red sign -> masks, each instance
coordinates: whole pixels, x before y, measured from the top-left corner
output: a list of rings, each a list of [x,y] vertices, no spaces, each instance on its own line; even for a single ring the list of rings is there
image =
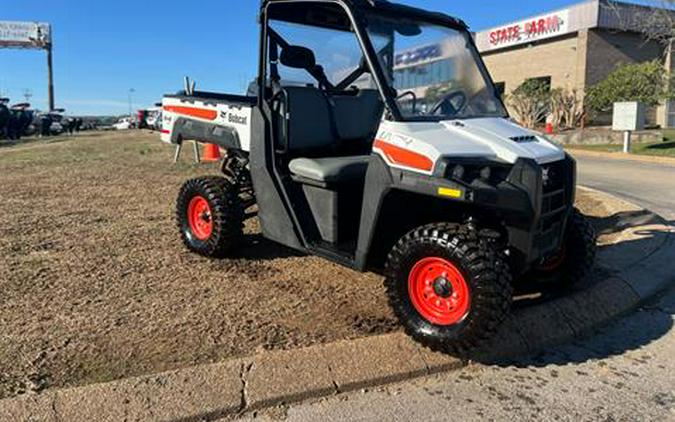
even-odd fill
[[[489,34],[489,42],[492,47],[503,47],[552,37],[567,32],[567,11],[535,18],[527,20],[504,27],[492,30]]]

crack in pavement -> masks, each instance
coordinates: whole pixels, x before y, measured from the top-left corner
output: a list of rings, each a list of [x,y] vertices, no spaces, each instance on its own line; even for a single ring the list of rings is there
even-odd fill
[[[575,326],[577,325],[573,323],[573,318],[568,315],[566,311],[562,305],[554,301],[550,303],[552,307],[558,314],[560,314],[564,323],[570,330],[574,339],[581,337],[583,333],[583,329]],[[588,327],[591,329],[593,327]]]
[[[62,420],[57,409],[57,404],[56,406],[57,398],[56,394],[53,394],[51,400],[50,406],[53,413],[54,419],[56,422],[60,422]]]
[[[255,361],[249,363],[245,362],[242,362],[240,374],[241,390],[241,395],[239,412],[240,414],[246,410],[249,406],[248,391],[248,377],[253,368],[255,364]]]
[[[338,384],[333,377],[333,372],[332,367],[329,362],[327,365],[328,372],[330,376],[331,381],[335,389],[337,394],[338,394],[342,393],[341,389],[340,389]]]
[[[653,306],[644,306],[643,309],[649,311],[655,311],[669,316],[673,316],[673,310],[669,310],[660,306],[655,306],[651,305]]]

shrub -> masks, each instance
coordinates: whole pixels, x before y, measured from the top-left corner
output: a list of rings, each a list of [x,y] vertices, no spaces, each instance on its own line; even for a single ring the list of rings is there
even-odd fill
[[[543,81],[536,79],[528,79],[511,93],[506,97],[506,101],[520,122],[526,127],[533,128],[547,116],[551,108],[551,92],[548,84]]]
[[[570,129],[578,127],[581,123],[585,116],[583,104],[576,90],[564,90],[559,88],[551,91],[550,99],[552,123],[555,128],[562,129]]]
[[[618,67],[603,81],[589,88],[586,97],[586,105],[589,110],[597,113],[610,111],[615,102],[630,101],[638,101],[650,106],[657,105],[660,101],[673,98],[673,90],[667,73],[661,61],[655,60],[649,62],[623,65]]]

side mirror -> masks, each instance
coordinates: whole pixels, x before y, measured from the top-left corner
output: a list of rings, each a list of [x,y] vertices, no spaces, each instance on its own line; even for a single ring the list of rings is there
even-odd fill
[[[299,46],[288,46],[282,50],[280,57],[280,63],[287,67],[299,69],[313,69],[316,65],[316,59],[314,54],[311,49]]]

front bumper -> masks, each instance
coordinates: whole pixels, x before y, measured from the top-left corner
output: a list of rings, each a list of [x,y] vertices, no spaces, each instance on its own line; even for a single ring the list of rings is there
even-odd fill
[[[532,160],[521,159],[516,162],[505,181],[492,188],[479,188],[473,192],[473,203],[483,205],[492,206],[502,220],[508,236],[508,245],[512,267],[517,273],[521,273],[553,256],[562,247],[568,219],[572,212],[575,200],[576,170],[576,162],[567,154],[565,159],[557,162],[541,165]]]
[[[502,231],[507,239],[505,243],[511,255],[511,264],[515,272],[521,273],[551,257],[561,248],[568,218],[571,213],[575,199],[576,162],[567,154],[565,159],[542,165],[531,159],[519,159],[513,166],[500,163],[491,163],[483,161],[459,161],[449,158],[436,168],[435,180],[460,186],[463,194],[461,200],[471,205],[471,216],[476,217]],[[475,176],[485,167],[491,167],[493,177],[489,178]],[[457,165],[465,168],[463,180],[452,176]]]

